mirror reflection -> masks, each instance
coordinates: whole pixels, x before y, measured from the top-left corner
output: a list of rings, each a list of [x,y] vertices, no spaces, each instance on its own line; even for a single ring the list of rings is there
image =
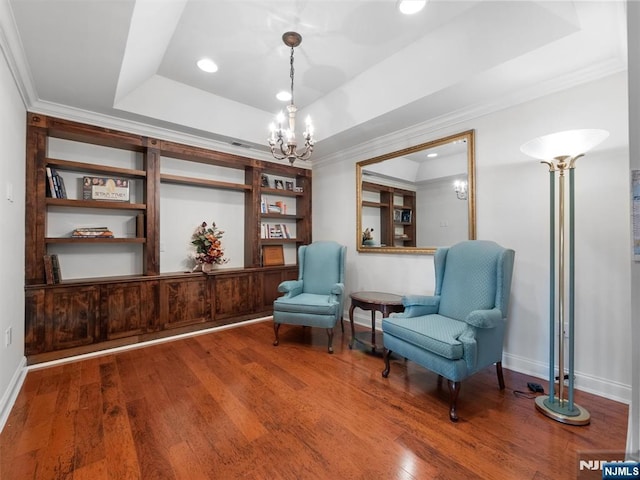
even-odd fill
[[[357,199],[357,251],[372,253],[433,253],[437,247],[448,246],[463,240],[475,238],[475,179],[474,130],[465,132],[418,145],[356,163]]]

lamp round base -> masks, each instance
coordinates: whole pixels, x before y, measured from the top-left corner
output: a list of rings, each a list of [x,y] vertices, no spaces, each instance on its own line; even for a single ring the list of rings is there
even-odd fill
[[[582,426],[590,424],[590,415],[587,410],[574,403],[574,407],[579,413],[575,415],[568,415],[552,408],[548,404],[549,396],[547,395],[537,396],[535,400],[536,409],[551,419],[570,425]],[[558,407],[558,410],[562,410],[562,407]]]

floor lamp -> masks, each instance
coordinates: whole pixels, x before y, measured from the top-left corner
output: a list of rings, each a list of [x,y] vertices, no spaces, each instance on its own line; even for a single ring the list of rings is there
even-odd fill
[[[556,421],[571,425],[587,425],[590,420],[589,412],[574,402],[574,334],[575,330],[574,307],[574,245],[574,176],[576,160],[607,138],[609,134],[607,131],[595,129],[584,129],[559,132],[537,138],[522,145],[521,150],[525,154],[538,159],[549,167],[550,177],[550,280],[549,325],[550,334],[549,355],[549,395],[537,396],[535,403],[537,410]],[[568,205],[568,222],[565,219],[565,173],[568,169],[569,176]],[[554,334],[557,327],[557,354],[558,376],[555,376],[556,350]],[[558,210],[556,218],[556,173],[558,173]],[[566,276],[565,263],[568,257],[568,292],[565,291]],[[565,359],[565,333],[567,337],[568,351]],[[568,323],[565,331],[565,313],[568,313]],[[565,243],[568,237],[568,255],[565,249]],[[565,373],[565,360],[568,360],[568,368]],[[568,233],[566,236],[566,224],[568,223]],[[565,300],[569,302],[565,310]],[[558,382],[556,394],[556,379]],[[556,241],[558,250],[556,255]]]

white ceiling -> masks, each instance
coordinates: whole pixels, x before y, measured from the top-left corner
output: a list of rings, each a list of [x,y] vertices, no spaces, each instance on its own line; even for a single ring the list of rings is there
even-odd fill
[[[267,128],[275,113],[284,108],[274,95],[289,88],[289,51],[280,38],[288,29],[300,32],[304,41],[295,51],[295,102],[302,116],[311,115],[316,129],[316,157],[327,158],[346,147],[360,144],[392,131],[454,122],[626,69],[626,18],[624,1],[479,1],[431,0],[423,11],[409,18],[396,11],[396,0],[277,0],[1,0],[14,21],[5,18],[1,25],[22,85],[31,110],[79,119],[96,117],[103,123],[141,125],[228,143],[235,141],[251,147],[259,157],[266,149]],[[220,68],[216,74],[205,74],[194,63],[202,56],[213,58]]]

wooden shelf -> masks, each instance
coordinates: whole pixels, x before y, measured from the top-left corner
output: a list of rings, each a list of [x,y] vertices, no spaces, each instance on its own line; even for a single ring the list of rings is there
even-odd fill
[[[269,218],[287,220],[294,220],[303,219],[304,217],[299,215],[289,214],[267,213],[261,213],[261,218]]]
[[[264,187],[261,188],[261,194],[272,195],[278,195],[292,197],[300,197],[304,196],[304,192],[297,192],[289,190]]]
[[[146,178],[146,171],[116,167],[73,161],[63,160],[50,158],[46,158],[45,163],[50,166],[55,167],[61,170],[91,173],[100,173],[109,175],[130,177],[131,178]]]
[[[388,205],[380,202],[366,201],[362,201],[362,206],[365,207],[381,208],[388,207]]]
[[[264,238],[259,240],[261,244],[272,244],[291,243],[297,243],[301,241],[301,240],[294,238],[272,238],[268,239]]]
[[[48,237],[44,239],[46,244],[74,244],[111,243],[129,243],[142,244],[146,242],[146,238],[130,237],[108,238],[85,238],[63,237]]]
[[[252,185],[234,183],[190,177],[168,174],[160,174],[160,181],[163,183],[168,183],[186,185],[222,189],[244,191],[252,191]]]
[[[78,208],[93,208],[112,209],[135,210],[146,210],[146,204],[142,204],[125,202],[103,201],[99,200],[87,200],[65,199],[52,198],[48,197],[45,200],[47,205]]]

